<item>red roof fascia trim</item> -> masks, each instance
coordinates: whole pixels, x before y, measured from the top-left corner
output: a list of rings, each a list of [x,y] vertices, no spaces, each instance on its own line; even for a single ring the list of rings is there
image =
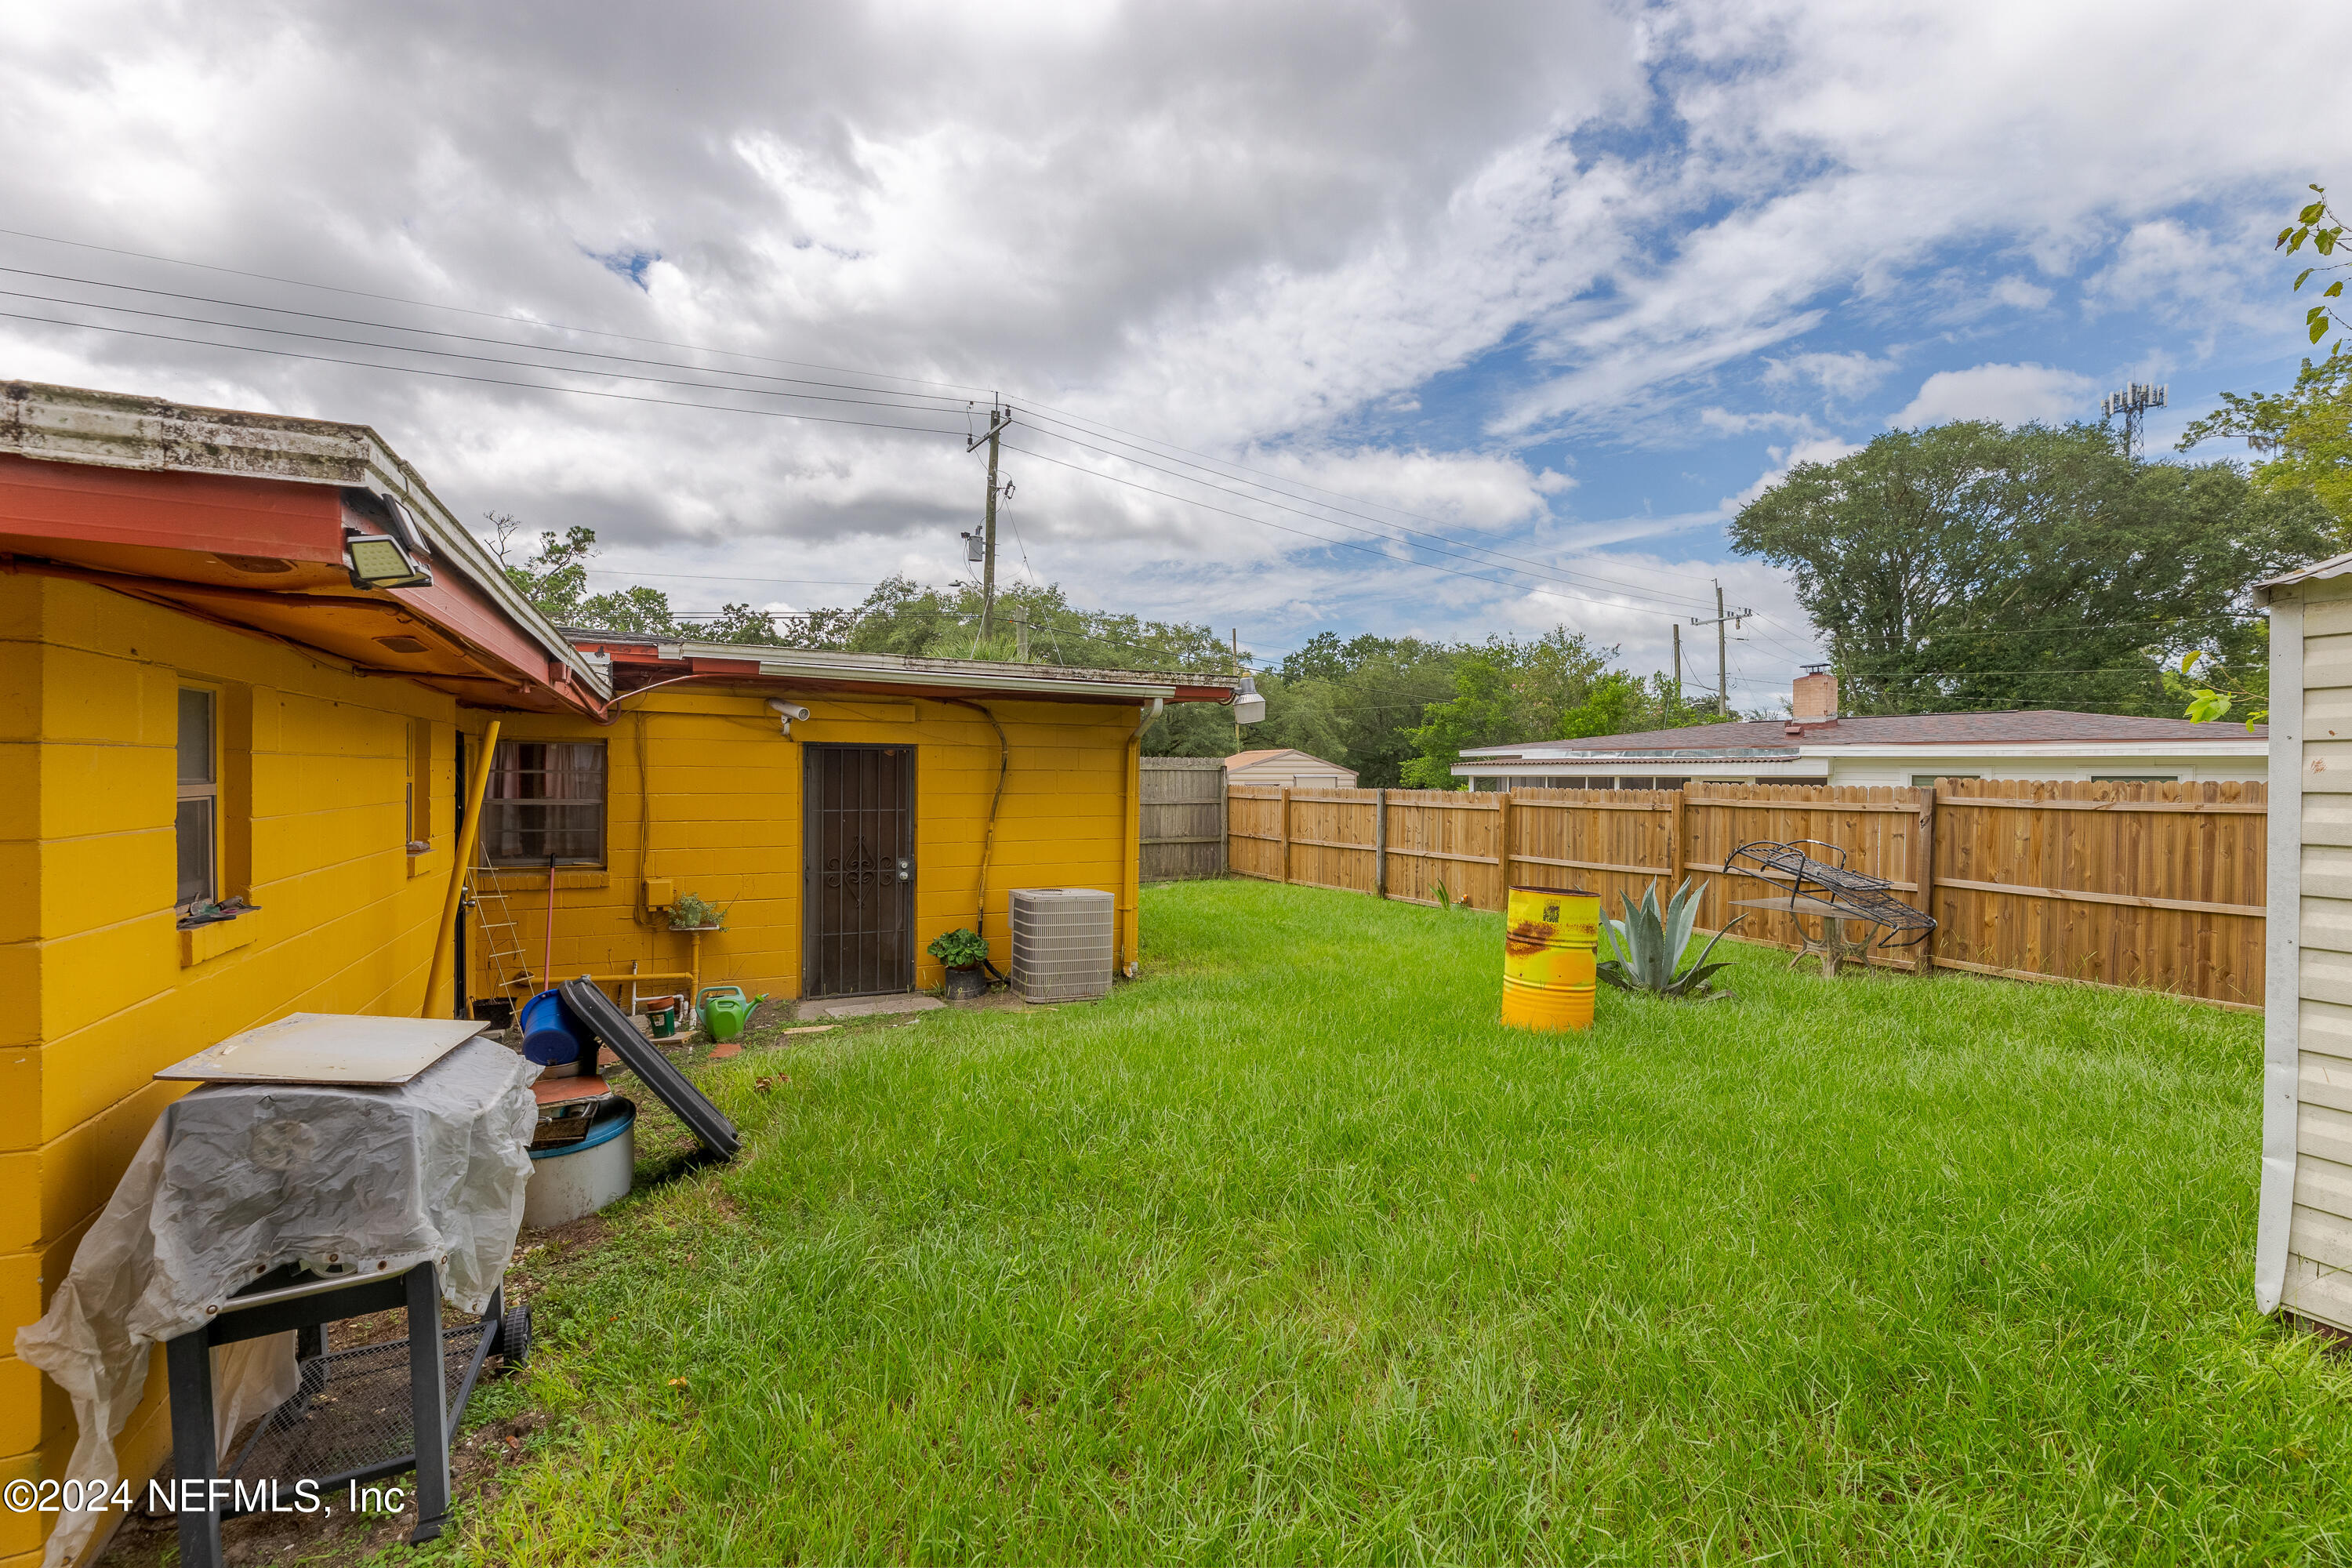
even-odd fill
[[[0,517],[8,521],[7,531],[89,542],[282,558],[312,563],[333,563],[343,559],[341,500],[333,486],[237,477],[110,468],[0,454]]]
[[[696,676],[758,676],[761,672],[760,661],[753,659],[701,657],[689,658],[685,661],[689,672]]]
[[[602,717],[604,706],[574,680],[568,667],[513,625],[486,593],[436,562],[436,580],[431,586],[385,591],[388,595],[436,626],[443,627],[512,670],[524,684],[543,689],[568,707],[590,717]]]

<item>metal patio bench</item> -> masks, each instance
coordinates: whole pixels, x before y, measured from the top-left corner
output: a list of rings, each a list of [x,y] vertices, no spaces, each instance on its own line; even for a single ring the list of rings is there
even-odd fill
[[[1753,840],[1736,848],[1725,860],[1724,872],[1762,879],[1783,890],[1772,898],[1736,901],[1736,906],[1789,913],[1796,923],[1803,945],[1789,965],[1793,969],[1810,956],[1819,956],[1824,976],[1834,976],[1840,962],[1865,961],[1870,951],[1893,952],[1918,943],[1937,928],[1935,919],[1893,897],[1891,881],[1849,868],[1844,849],[1820,840],[1801,839],[1785,842]],[[1876,938],[1853,942],[1843,932],[1845,921],[1864,922],[1876,929]],[[1821,920],[1820,938],[1806,933],[1802,916]],[[1825,849],[1833,859],[1816,858],[1807,852],[1807,846]]]

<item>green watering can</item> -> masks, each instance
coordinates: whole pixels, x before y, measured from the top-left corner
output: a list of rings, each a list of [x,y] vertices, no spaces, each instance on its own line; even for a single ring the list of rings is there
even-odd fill
[[[766,993],[756,998],[748,998],[739,985],[704,987],[698,994],[698,1007],[713,1041],[722,1043],[734,1040],[741,1032],[754,1008],[768,998]]]

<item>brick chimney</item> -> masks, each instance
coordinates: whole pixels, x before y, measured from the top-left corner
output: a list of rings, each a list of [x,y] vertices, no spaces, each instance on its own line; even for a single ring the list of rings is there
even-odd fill
[[[1823,666],[1810,666],[1793,683],[1792,717],[1799,722],[1819,722],[1834,721],[1839,715],[1839,693],[1837,678]]]

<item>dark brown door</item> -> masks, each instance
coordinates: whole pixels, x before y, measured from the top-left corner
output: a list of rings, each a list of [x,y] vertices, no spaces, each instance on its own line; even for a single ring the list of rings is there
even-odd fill
[[[913,748],[810,745],[805,748],[806,942],[804,994],[815,997],[903,992],[911,989],[914,975],[913,914],[914,869]]]

